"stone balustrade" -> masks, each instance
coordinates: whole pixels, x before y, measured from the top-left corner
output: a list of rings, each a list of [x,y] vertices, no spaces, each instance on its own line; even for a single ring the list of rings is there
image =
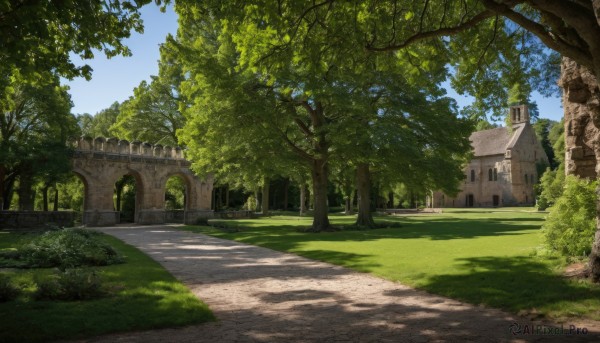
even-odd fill
[[[180,147],[163,146],[159,144],[153,145],[149,143],[137,141],[130,142],[126,140],[119,140],[116,138],[110,138],[98,137],[94,139],[90,137],[82,137],[73,144],[77,151],[90,152],[120,155],[136,155],[142,157],[148,157],[168,159],[184,160],[183,151]]]

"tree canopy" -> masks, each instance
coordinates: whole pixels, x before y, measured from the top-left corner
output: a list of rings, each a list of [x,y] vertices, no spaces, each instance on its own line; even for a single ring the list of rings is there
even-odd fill
[[[220,142],[221,159],[234,155],[250,143],[257,153],[277,149],[270,160],[271,165],[278,158],[292,154],[298,163],[304,164],[311,174],[315,210],[313,231],[330,230],[327,214],[327,187],[329,170],[336,159],[347,162],[347,167],[369,164],[384,169],[383,159],[373,159],[377,151],[387,150],[399,155],[389,157],[413,172],[424,174],[433,166],[427,164],[429,154],[446,167],[449,184],[459,182],[461,160],[469,149],[467,138],[472,126],[458,119],[454,102],[446,98],[439,85],[448,75],[443,56],[446,49],[442,43],[415,46],[401,54],[382,54],[366,50],[359,53],[347,43],[355,33],[353,26],[331,28],[326,25],[314,26],[312,22],[303,23],[297,28],[312,34],[302,42],[289,40],[283,25],[259,27],[251,5],[243,7],[243,14],[251,20],[239,22],[234,14],[202,4],[182,2],[176,7],[180,17],[178,44],[186,78],[181,87],[182,93],[194,103],[185,111],[189,121],[182,133],[195,163],[215,154],[209,145],[212,140]],[[443,159],[440,155],[440,144],[449,147]],[[272,50],[273,45],[289,43],[285,48]],[[202,132],[196,134],[190,139],[191,132]]]
[[[19,179],[19,189],[20,207],[24,209],[32,209],[33,203],[31,188],[36,178],[54,182],[70,172],[69,149],[66,143],[79,133],[75,117],[70,112],[72,104],[66,88],[59,85],[58,77],[46,73],[44,81],[33,85],[17,78],[11,83],[10,92],[0,117],[0,196],[4,199],[10,200],[16,180]],[[10,202],[3,201],[3,205],[6,209]]]

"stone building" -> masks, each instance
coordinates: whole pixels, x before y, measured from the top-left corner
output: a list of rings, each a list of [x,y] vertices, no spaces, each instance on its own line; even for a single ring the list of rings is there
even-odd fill
[[[531,205],[535,203],[534,185],[538,180],[538,165],[548,165],[548,159],[541,144],[537,139],[533,128],[530,123],[530,118],[527,105],[511,106],[509,111],[512,128],[503,127],[474,132],[470,137],[473,149],[473,158],[465,168],[465,179],[460,187],[460,191],[456,197],[451,197],[441,192],[433,192],[433,207],[485,207]]]

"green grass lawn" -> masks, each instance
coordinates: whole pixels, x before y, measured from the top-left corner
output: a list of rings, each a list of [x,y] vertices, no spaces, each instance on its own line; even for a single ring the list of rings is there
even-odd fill
[[[300,255],[336,264],[396,281],[434,293],[476,304],[482,304],[514,312],[529,311],[554,319],[566,319],[577,317],[600,320],[600,287],[586,281],[565,279],[561,275],[565,260],[541,253],[542,238],[540,228],[546,214],[528,208],[501,209],[445,210],[443,214],[422,214],[410,216],[389,216],[375,217],[378,223],[399,223],[401,227],[363,231],[343,231],[319,234],[298,232],[298,229],[310,226],[312,218],[289,216],[275,216],[265,219],[218,221],[222,224],[239,231],[195,226],[184,229]],[[352,224],[356,218],[336,215],[329,217],[334,225]]]
[[[102,239],[111,245],[126,258],[126,263],[98,268],[107,286],[113,290],[111,295],[97,300],[75,301],[33,301],[29,295],[35,290],[33,283],[34,276],[52,273],[50,269],[4,269],[1,273],[11,275],[12,279],[25,287],[26,294],[15,300],[0,304],[0,342],[44,342],[59,339],[81,338],[118,331],[141,330],[185,325],[214,320],[214,316],[205,304],[200,301],[184,286],[153,260],[135,248],[109,236],[102,235]],[[11,248],[31,238],[31,234],[0,232],[0,249]]]

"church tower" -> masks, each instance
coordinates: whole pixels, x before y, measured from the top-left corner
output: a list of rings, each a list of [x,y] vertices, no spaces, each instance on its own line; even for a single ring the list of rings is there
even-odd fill
[[[527,105],[517,105],[515,106],[510,106],[509,111],[510,118],[511,124],[531,123],[530,122],[530,118]]]

